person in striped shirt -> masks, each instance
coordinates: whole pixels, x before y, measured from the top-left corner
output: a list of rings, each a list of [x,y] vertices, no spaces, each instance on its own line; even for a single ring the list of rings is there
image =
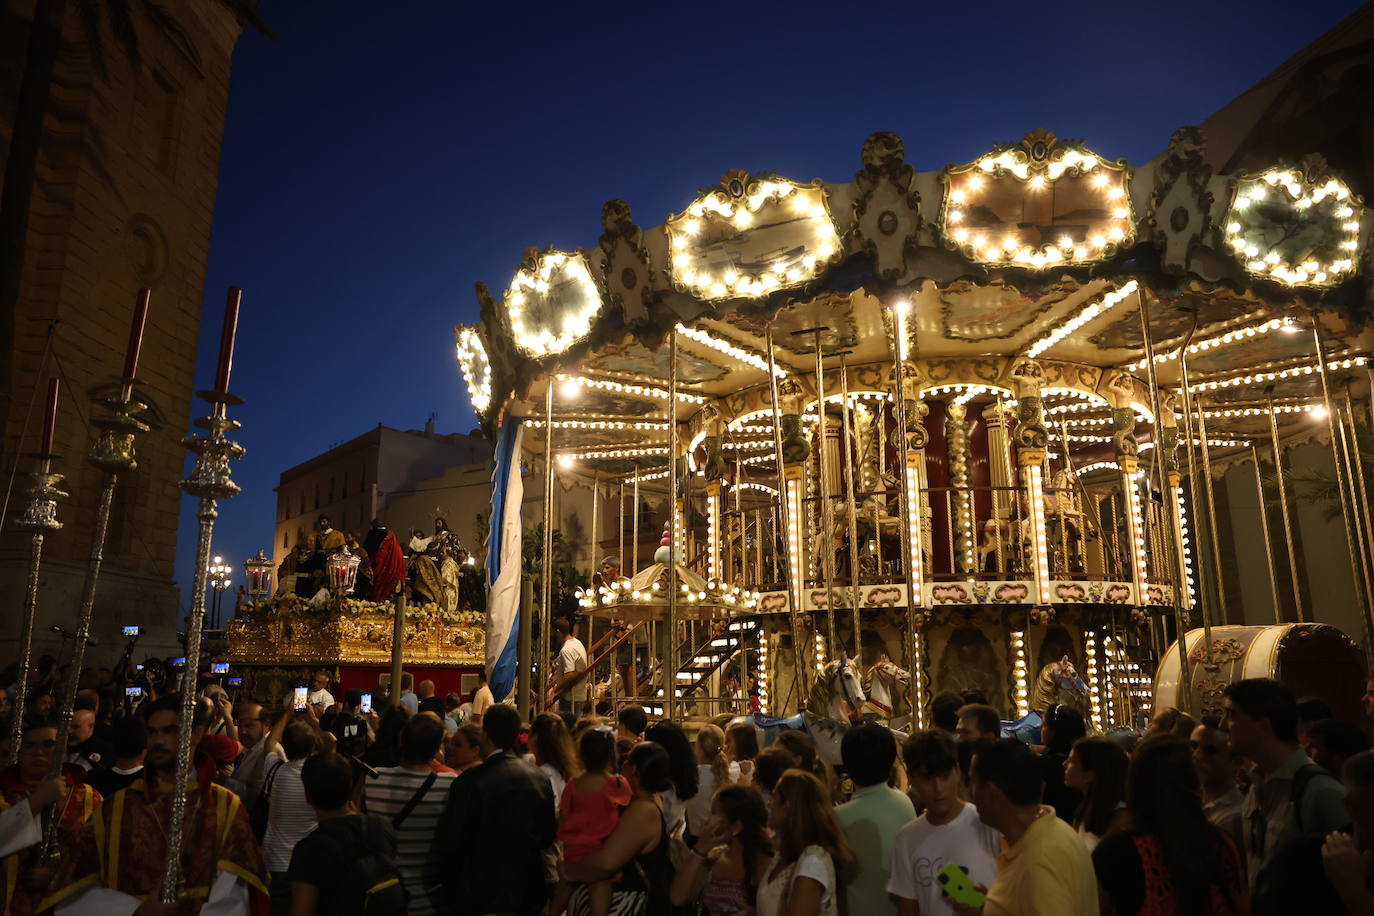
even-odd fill
[[[377,778],[366,783],[364,794],[364,810],[389,820],[395,832],[397,848],[396,864],[409,895],[409,912],[414,916],[438,912],[439,898],[439,864],[432,854],[437,826],[444,811],[450,786],[456,775],[452,772],[435,772],[430,764],[442,747],[444,728],[437,716],[421,714],[410,718],[400,732],[400,766],[379,769]]]

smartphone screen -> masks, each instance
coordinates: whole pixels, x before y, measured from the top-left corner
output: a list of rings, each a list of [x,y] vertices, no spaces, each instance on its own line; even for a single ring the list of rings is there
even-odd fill
[[[186,657],[179,657],[174,659],[172,663],[174,667],[184,667],[186,663]]]
[[[136,626],[123,626],[123,635],[126,637],[132,637],[140,635],[140,627],[135,625]]]
[[[216,662],[212,664],[212,673],[217,674],[227,674],[229,670],[229,663],[225,662]]]
[[[143,694],[143,690],[141,687],[134,686],[126,688],[126,695],[131,698],[141,697]]]
[[[360,713],[364,715],[370,714],[372,710],[372,696],[369,692],[368,694],[362,694],[360,700]]]
[[[294,691],[294,699],[293,706],[296,711],[302,711],[306,708],[308,692],[306,686],[297,686]]]
[[[228,686],[242,687],[243,677],[229,677],[226,682]]]

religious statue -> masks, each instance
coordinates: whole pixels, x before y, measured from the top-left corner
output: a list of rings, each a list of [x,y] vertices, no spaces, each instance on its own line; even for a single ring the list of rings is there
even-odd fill
[[[410,541],[412,585],[417,600],[423,603],[433,603],[445,605],[445,584],[442,566],[446,549],[450,554],[459,545],[442,514],[434,518],[434,534],[426,538],[418,530],[413,533]],[[453,571],[456,604],[457,571],[455,567]]]

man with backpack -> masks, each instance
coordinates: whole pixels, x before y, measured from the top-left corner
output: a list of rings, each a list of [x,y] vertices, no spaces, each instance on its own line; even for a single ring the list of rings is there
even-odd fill
[[[436,716],[423,713],[406,720],[399,737],[400,766],[379,768],[377,779],[365,783],[363,800],[364,811],[387,819],[395,832],[397,848],[397,864],[410,898],[410,913],[419,916],[436,912],[439,902],[439,862],[432,856],[437,828],[445,810],[450,786],[456,776],[452,771],[436,772],[431,764],[440,750],[445,734],[443,726]]]
[[[400,916],[408,911],[407,897],[396,863],[396,839],[389,823],[375,815],[359,814],[352,803],[353,766],[347,759],[330,751],[310,757],[303,765],[301,779],[307,799],[317,815],[318,827],[294,846],[288,871],[293,914],[367,914],[371,916]]]
[[[1324,835],[1349,823],[1344,806],[1342,785],[1335,777],[1318,767],[1298,745],[1297,730],[1298,714],[1296,698],[1284,687],[1272,679],[1252,678],[1231,683],[1224,689],[1225,713],[1220,727],[1229,732],[1233,750],[1254,764],[1252,784],[1241,808],[1249,879],[1253,896],[1263,897],[1270,883],[1282,880],[1268,868],[1279,848],[1308,835]]]

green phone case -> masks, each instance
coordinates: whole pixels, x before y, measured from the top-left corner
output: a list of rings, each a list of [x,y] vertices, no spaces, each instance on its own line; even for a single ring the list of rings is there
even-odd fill
[[[937,880],[946,895],[956,902],[964,905],[976,907],[981,906],[985,903],[986,895],[976,889],[975,884],[961,866],[951,863],[945,865],[936,875]]]

